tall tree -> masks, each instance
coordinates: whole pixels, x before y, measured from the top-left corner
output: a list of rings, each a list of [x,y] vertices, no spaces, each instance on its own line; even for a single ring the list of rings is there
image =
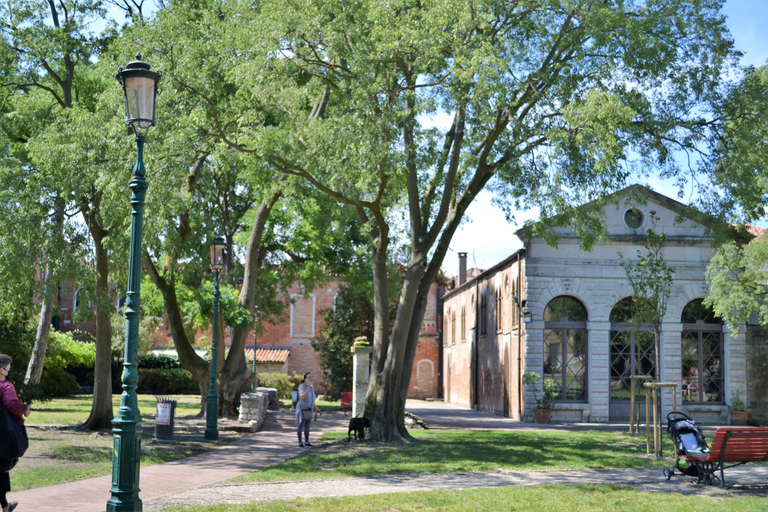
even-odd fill
[[[404,405],[429,288],[436,278],[452,238],[472,200],[486,187],[496,192],[511,216],[515,208],[537,206],[545,217],[569,220],[588,241],[602,229],[593,211],[572,219],[557,215],[619,186],[634,167],[660,168],[669,173],[677,172],[676,149],[695,151],[718,125],[706,111],[719,98],[721,73],[735,56],[718,0],[662,0],[654,1],[542,0],[481,4],[459,0],[344,3],[312,0],[251,3],[234,1],[203,4],[206,44],[194,44],[178,32],[165,52],[173,61],[199,64],[176,67],[174,78],[208,107],[206,132],[234,149],[268,162],[286,175],[299,176],[337,202],[354,208],[369,240],[373,270],[375,313],[373,371],[366,407],[374,438],[385,440],[409,439],[404,424]],[[385,265],[403,228],[407,249],[404,282],[391,330]],[[210,65],[232,84],[226,101],[212,101]],[[434,119],[450,119],[444,128]],[[179,1],[175,9],[190,9]]]
[[[756,69],[748,68],[739,83],[733,87],[717,113],[727,120],[723,136],[717,140],[717,157],[708,168],[710,180],[704,182],[708,187],[707,206],[722,218],[740,224],[740,234],[725,239],[719,238],[720,244],[707,270],[707,281],[710,289],[705,302],[738,333],[744,323],[756,320],[763,326],[768,326],[768,293],[764,284],[768,281],[767,261],[768,255],[767,240],[762,230],[747,225],[765,219],[768,202],[768,97],[768,64]]]
[[[27,371],[27,381],[37,381],[42,371],[51,321],[52,305],[48,298],[58,284],[68,281],[76,283],[95,304],[97,358],[92,412],[82,428],[91,429],[110,428],[112,419],[110,325],[109,318],[114,302],[109,290],[109,252],[104,242],[128,215],[110,207],[110,195],[104,192],[113,170],[122,163],[117,145],[111,144],[116,130],[103,131],[116,111],[109,95],[102,96],[103,90],[115,89],[112,99],[118,97],[111,71],[106,77],[99,72],[97,60],[115,34],[113,27],[94,34],[89,27],[106,16],[103,2],[96,0],[64,0],[45,2],[22,0],[3,4],[0,10],[3,61],[14,63],[3,77],[2,128],[12,142],[16,167],[4,167],[5,171],[16,174],[29,199],[24,215],[13,220],[20,227],[25,218],[52,219],[53,224],[48,241],[30,250],[29,256],[35,258],[45,250],[39,261],[45,276],[37,340]],[[64,272],[65,264],[80,264],[79,272]],[[104,113],[98,111],[102,101],[108,105]],[[20,229],[16,234],[20,238],[26,232]]]

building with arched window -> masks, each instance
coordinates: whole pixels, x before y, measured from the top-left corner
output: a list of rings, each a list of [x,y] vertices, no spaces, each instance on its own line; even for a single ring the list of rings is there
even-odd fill
[[[611,196],[601,207],[607,234],[586,252],[579,246],[582,240],[572,228],[549,227],[557,236],[556,247],[525,229],[517,232],[525,247],[500,263],[449,290],[444,297],[445,312],[463,303],[467,305],[467,342],[443,346],[445,400],[450,403],[517,419],[530,419],[534,398],[531,390],[522,386],[522,375],[532,370],[557,383],[558,396],[552,416],[553,421],[570,422],[628,421],[630,410],[632,376],[645,376],[665,382],[677,381],[677,389],[661,391],[664,412],[672,410],[673,396],[678,408],[704,423],[727,423],[730,397],[739,392],[749,406],[753,417],[765,420],[763,368],[768,359],[763,348],[765,339],[755,339],[742,325],[738,333],[713,314],[703,301],[707,293],[705,272],[713,251],[704,215],[692,215],[687,206],[641,186],[632,186]],[[644,304],[636,304],[623,262],[645,254],[648,229],[667,235],[660,252],[674,272],[664,315],[658,329],[642,313]]]

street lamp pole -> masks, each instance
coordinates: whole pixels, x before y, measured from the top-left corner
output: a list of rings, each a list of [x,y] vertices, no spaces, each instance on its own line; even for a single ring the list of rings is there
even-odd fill
[[[137,402],[136,388],[138,383],[137,361],[138,357],[138,338],[140,310],[140,291],[142,220],[147,184],[143,159],[143,153],[146,131],[154,124],[156,89],[160,74],[150,71],[150,65],[141,61],[138,54],[136,60],[118,71],[117,78],[123,87],[126,104],[126,122],[135,131],[137,147],[137,157],[130,182],[132,215],[129,262],[129,270],[126,306],[126,326],[124,364],[121,379],[123,391],[117,415],[113,421],[113,463],[111,497],[107,503],[107,512],[140,512],[143,508],[139,493],[139,483],[141,432],[141,417]]]
[[[210,440],[218,440],[218,392],[217,385],[218,319],[219,299],[220,295],[219,288],[219,271],[224,268],[224,251],[226,243],[223,237],[216,237],[210,245],[211,259],[211,268],[214,272],[215,277],[214,282],[213,304],[212,341],[210,371],[210,383],[207,398],[206,427],[204,435],[205,439]]]

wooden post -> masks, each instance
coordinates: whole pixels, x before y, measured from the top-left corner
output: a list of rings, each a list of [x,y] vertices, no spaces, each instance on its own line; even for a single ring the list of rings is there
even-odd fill
[[[654,453],[657,458],[659,455],[659,440],[658,415],[657,411],[658,407],[657,400],[657,392],[655,387],[652,387],[653,418],[654,426],[653,430],[654,442]]]
[[[646,397],[646,424],[645,422],[646,427],[645,429],[646,435],[647,455],[650,455],[651,451],[650,450],[650,432],[649,428],[650,408],[650,388],[646,387],[645,391]]]
[[[630,413],[629,434],[635,434],[634,428],[635,412],[635,398],[636,380],[633,378],[631,378],[631,398]],[[639,424],[639,417],[638,422]]]
[[[676,388],[678,383],[677,381],[673,381],[674,386],[672,387],[673,407],[673,411],[677,411],[676,392]]]
[[[636,406],[637,406],[635,399],[635,393],[637,388],[636,381],[641,380],[652,380],[652,376],[642,375],[634,375],[630,377],[631,385],[631,399],[630,422],[630,434],[637,433],[639,432],[639,411]],[[646,426],[648,422],[648,418],[646,415]]]

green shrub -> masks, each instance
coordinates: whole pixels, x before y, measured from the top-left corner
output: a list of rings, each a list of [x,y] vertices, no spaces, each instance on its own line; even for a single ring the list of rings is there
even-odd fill
[[[95,343],[80,341],[74,339],[74,333],[70,332],[65,333],[56,331],[51,331],[49,345],[46,354],[44,367],[47,369],[65,369],[71,366],[81,366],[92,367],[95,365],[96,351]]]
[[[139,368],[152,369],[167,369],[182,368],[177,355],[159,354],[149,353],[138,358],[138,364]]]
[[[278,398],[290,398],[291,394],[292,388],[299,385],[302,380],[302,376],[294,372],[291,374],[279,373],[257,373],[257,386],[277,389]]]
[[[24,384],[23,381],[24,375],[22,374],[20,378],[20,383],[16,384],[15,385],[18,397],[21,402],[31,406],[34,402],[44,402],[49,401],[54,397],[46,395],[43,385],[34,383]]]
[[[153,368],[143,368],[139,367],[139,380],[136,392],[158,395],[199,394],[200,392],[198,385],[191,373],[182,368],[163,369]]]
[[[47,398],[60,398],[70,396],[79,392],[81,386],[73,376],[69,374],[62,368],[56,367],[48,368],[47,365],[44,369],[41,381],[42,393]]]

